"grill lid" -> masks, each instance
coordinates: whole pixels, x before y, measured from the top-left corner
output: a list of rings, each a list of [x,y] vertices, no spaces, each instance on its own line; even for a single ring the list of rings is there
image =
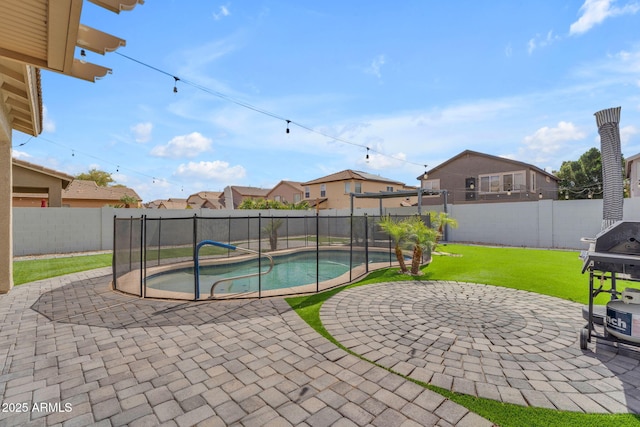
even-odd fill
[[[626,275],[628,280],[640,280],[640,222],[636,221],[619,221],[602,231],[593,239],[584,239],[591,242],[589,250],[581,253],[581,257],[584,261],[582,272],[583,273],[588,269],[606,272],[618,273]]]

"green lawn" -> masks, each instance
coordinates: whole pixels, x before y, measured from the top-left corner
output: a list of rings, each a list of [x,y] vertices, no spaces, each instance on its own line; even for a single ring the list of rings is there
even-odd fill
[[[94,255],[66,257],[16,261],[13,264],[13,272],[14,284],[18,285],[39,280],[82,271],[111,266],[112,258],[112,254],[100,254]]]

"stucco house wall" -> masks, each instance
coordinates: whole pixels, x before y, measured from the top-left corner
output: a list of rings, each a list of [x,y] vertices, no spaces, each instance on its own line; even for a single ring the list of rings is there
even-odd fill
[[[510,202],[542,200],[558,200],[558,181],[556,177],[533,165],[513,160],[467,150],[427,172],[425,176],[418,177],[424,189],[447,190],[448,194],[448,203],[455,204],[486,202]],[[483,191],[482,177],[499,176],[498,191]],[[436,205],[441,203],[439,195],[423,198],[423,205]],[[510,181],[503,180],[504,175],[511,175]],[[520,174],[521,179],[514,177]]]

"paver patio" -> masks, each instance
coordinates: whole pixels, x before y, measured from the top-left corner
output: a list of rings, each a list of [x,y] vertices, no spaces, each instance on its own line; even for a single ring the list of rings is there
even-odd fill
[[[0,297],[0,394],[4,411],[0,413],[0,426],[147,425],[245,425],[249,426],[312,425],[432,425],[491,426],[490,422],[435,393],[371,363],[345,352],[312,330],[281,298],[236,301],[182,302],[138,299],[109,290],[110,269],[106,268],[23,285]],[[321,317],[326,329],[347,348],[395,372],[454,391],[517,404],[585,412],[638,413],[640,409],[640,353],[633,347],[595,340],[586,352],[578,349],[578,330],[584,325],[579,304],[523,291],[473,284],[417,281],[370,285],[341,291],[322,306]]]
[[[205,302],[200,303],[144,300],[116,293],[109,289],[110,269],[101,269],[18,286],[0,299],[0,396],[6,411],[0,412],[0,426],[77,426],[236,425],[259,426],[386,425],[491,426],[489,422],[437,394],[341,350],[315,332],[280,298],[247,301]]]
[[[453,391],[515,404],[591,413],[640,413],[640,352],[637,347],[594,338],[586,351],[580,350],[577,332],[587,324],[582,317],[582,305],[553,297],[508,288],[465,283],[429,281],[425,282],[378,284],[352,288],[338,293],[322,305],[321,319],[328,332],[346,347],[370,360],[409,377]]]

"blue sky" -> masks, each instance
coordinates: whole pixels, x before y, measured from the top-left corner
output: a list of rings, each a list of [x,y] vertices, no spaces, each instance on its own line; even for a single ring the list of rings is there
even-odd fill
[[[87,60],[114,69],[112,73],[94,84],[46,71],[42,74],[45,131],[36,139],[17,132],[13,136],[14,156],[74,175],[94,167],[112,173],[117,182],[134,188],[145,202],[160,198],[182,198],[199,191],[218,191],[231,184],[270,188],[283,179],[306,181],[345,169],[357,169],[418,186],[416,176],[467,149],[527,162],[549,170],[557,170],[563,160],[575,160],[591,147],[600,147],[593,113],[602,109],[621,106],[622,153],[628,157],[640,151],[640,2],[622,0],[447,2],[405,0],[400,2],[255,0],[239,2],[148,0],[131,11],[116,15],[85,1],[81,22],[127,40],[127,46],[103,56],[87,52]],[[175,94],[173,76],[180,77]]]

